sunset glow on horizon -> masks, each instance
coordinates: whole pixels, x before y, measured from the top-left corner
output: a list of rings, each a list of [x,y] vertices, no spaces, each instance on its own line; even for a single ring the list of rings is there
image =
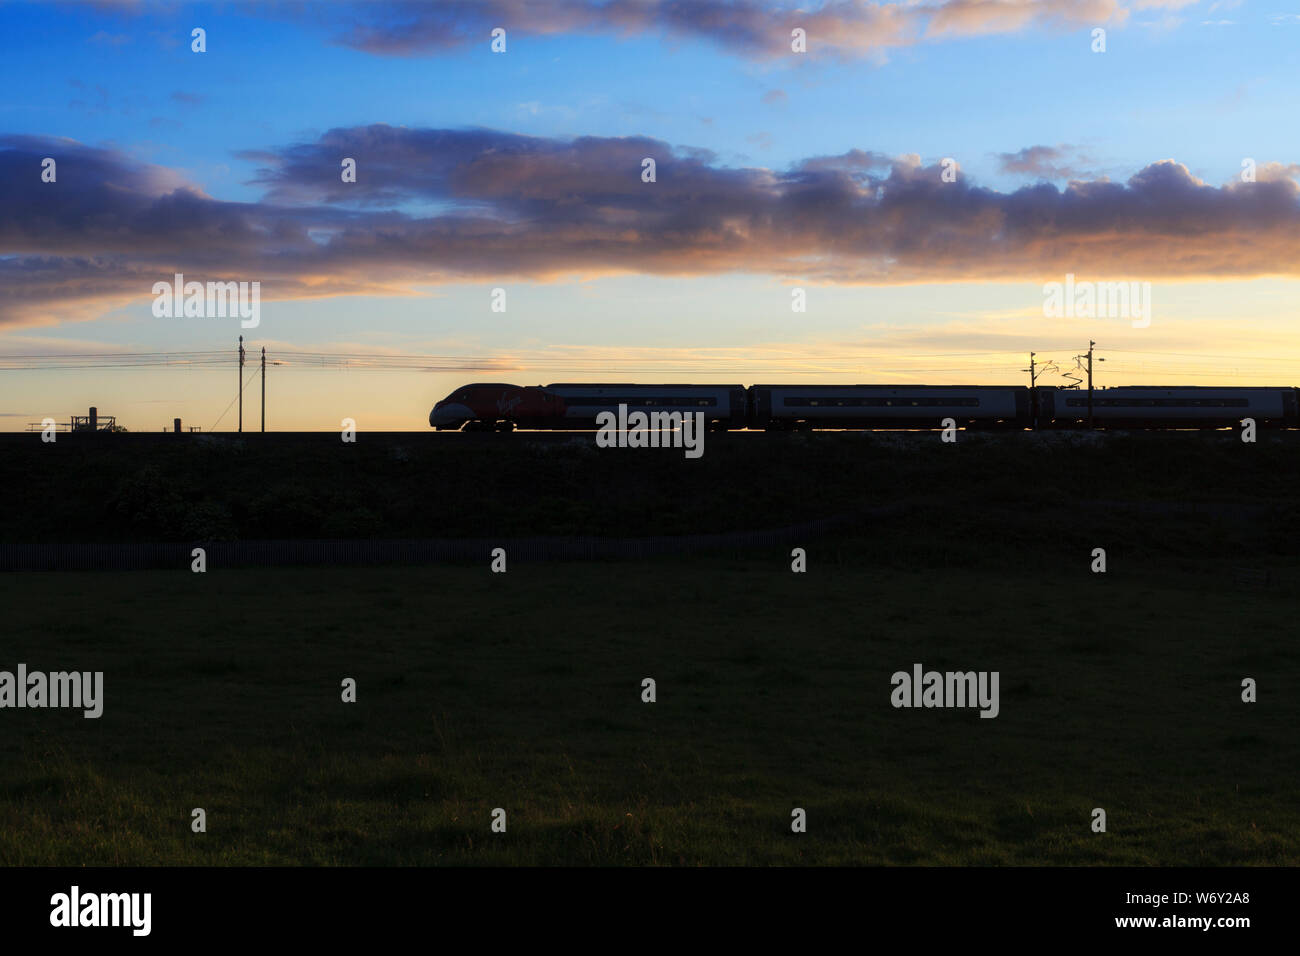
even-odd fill
[[[257,367],[265,347],[268,429],[333,430],[349,416],[367,430],[425,430],[430,406],[465,382],[627,382],[1029,384],[1030,351],[1045,385],[1077,382],[1077,357],[1097,341],[1096,385],[1300,385],[1300,138],[1292,122],[1300,97],[1293,61],[1300,23],[1283,4],[1172,0],[1066,2],[794,5],[706,0],[698,4],[489,1],[476,4],[335,3],[267,8],[240,4],[9,4],[0,6],[0,76],[10,94],[0,116],[0,432],[98,409],[132,431],[160,431],[177,418],[206,431],[234,429],[238,336],[245,336],[245,426],[259,414]],[[259,283],[259,317],[160,315],[153,287],[177,275],[198,282]],[[1049,284],[1142,287],[1147,303],[1134,314],[1051,314]],[[806,30],[807,52],[791,50],[791,28]],[[492,52],[494,27],[506,30],[506,50]]]

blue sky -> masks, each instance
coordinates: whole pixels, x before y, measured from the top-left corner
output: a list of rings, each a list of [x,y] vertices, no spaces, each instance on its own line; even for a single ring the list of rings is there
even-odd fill
[[[821,53],[815,31],[804,56],[758,53],[711,29],[518,29],[507,17],[507,53],[491,53],[488,38],[400,55],[378,54],[339,42],[357,18],[400,27],[411,8],[339,4],[294,8],[230,4],[0,4],[0,134],[76,143],[137,167],[159,167],[227,208],[266,203],[265,157],[320,142],[328,132],[386,125],[413,130],[486,129],[547,142],[638,137],[701,154],[711,176],[746,168],[786,172],[811,159],[865,151],[889,157],[917,154],[921,170],[952,156],[973,187],[1008,195],[1045,176],[1059,190],[1072,178],[1123,183],[1150,164],[1171,158],[1210,187],[1236,180],[1245,157],[1286,167],[1299,162],[1300,18],[1284,3],[1138,3],[1114,6],[1104,55],[1091,51],[1090,22],[1036,24],[832,55]],[[738,255],[693,276],[577,262],[569,274],[405,275],[396,294],[269,295],[249,344],[287,351],[514,356],[521,384],[574,378],[663,379],[658,364],[712,358],[728,380],[749,382],[824,371],[830,378],[924,380],[1020,381],[1018,351],[1036,347],[1068,359],[1092,337],[1130,352],[1130,373],[1198,383],[1205,369],[1183,354],[1241,353],[1241,367],[1296,385],[1300,352],[1292,348],[1294,281],[1282,265],[1259,274],[1153,276],[1161,309],[1150,329],[1123,322],[1043,320],[1041,283],[1058,265],[991,282],[972,281],[970,271],[910,273],[876,282],[834,269],[805,277]],[[47,414],[62,420],[92,403],[145,431],[179,416],[207,428],[228,402],[233,371],[198,368],[163,372],[28,370],[0,375],[0,429],[14,429]],[[0,355],[233,348],[238,327],[218,319],[158,320],[146,282],[134,297],[111,292],[0,319]],[[285,369],[276,428],[333,428],[342,416],[376,428],[418,428],[430,404],[467,378],[459,374]],[[466,196],[427,196],[416,189],[384,208],[421,218],[466,205]],[[1055,172],[1010,169],[1003,157],[1034,147],[1052,147]],[[556,371],[558,359],[527,365],[538,356],[584,356],[573,373]],[[809,288],[808,312],[790,313],[791,285]],[[487,309],[495,286],[510,294],[505,315]],[[0,258],[34,255],[20,240],[8,240]],[[190,29],[207,30],[207,52],[190,52]],[[1224,245],[1251,240],[1225,226]],[[68,258],[88,251],[69,239]],[[19,233],[42,228],[37,215]],[[644,370],[623,372],[640,355]]]
[[[994,156],[1041,143],[1082,145],[1096,156],[1094,168],[1122,176],[1157,158],[1175,158],[1214,182],[1235,175],[1243,148],[1273,159],[1296,156],[1297,126],[1280,120],[1300,108],[1300,72],[1288,66],[1300,51],[1300,22],[1272,23],[1295,5],[1249,3],[1210,15],[1207,2],[1185,7],[1177,27],[1153,15],[1109,31],[1106,54],[1092,54],[1088,29],[1046,30],[922,45],[888,52],[888,62],[800,59],[752,62],[704,40],[567,36],[513,38],[504,57],[471,46],[428,57],[380,57],[332,44],[330,28],[257,17],[237,4],[183,4],[102,11],[88,4],[3,5],[0,74],[10,95],[1,109],[7,131],[71,136],[84,142],[120,144],[142,159],[186,170],[210,191],[231,199],[256,199],[257,189],[244,185],[255,164],[235,159],[234,152],[309,138],[334,127],[375,123],[435,127],[485,126],[541,136],[642,135],[713,150],[728,164],[783,166],[812,155],[834,155],[854,148],[955,158],[984,184],[1017,186],[1013,177],[1000,177]],[[209,30],[208,52],[191,54],[187,35],[193,24]],[[770,105],[762,97],[775,89],[788,98]],[[175,94],[202,97],[198,105],[172,99]],[[1233,25],[1208,25],[1221,15]]]

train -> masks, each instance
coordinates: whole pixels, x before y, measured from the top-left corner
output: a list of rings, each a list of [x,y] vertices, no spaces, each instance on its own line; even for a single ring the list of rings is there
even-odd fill
[[[941,429],[950,418],[957,427],[968,429],[1063,429],[1087,427],[1090,417],[1094,427],[1124,429],[1214,429],[1239,427],[1244,419],[1252,419],[1258,427],[1300,427],[1300,389],[1292,387],[1182,386],[1122,386],[1092,389],[1045,386],[929,385],[787,385],[578,383],[526,386],[498,383],[472,383],[457,389],[430,410],[429,425],[438,430],[511,431],[515,429],[594,430],[601,412],[618,413],[619,406],[647,413],[701,413],[709,430]]]

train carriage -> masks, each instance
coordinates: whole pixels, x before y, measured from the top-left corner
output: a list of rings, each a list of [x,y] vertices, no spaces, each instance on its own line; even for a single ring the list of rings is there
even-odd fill
[[[1029,388],[1010,386],[844,385],[755,385],[751,390],[752,420],[755,427],[773,430],[788,428],[941,428],[944,419],[952,418],[959,427],[1028,427],[1032,421]]]
[[[1114,428],[1218,428],[1238,426],[1242,419],[1253,418],[1258,426],[1294,426],[1298,424],[1297,390],[1293,388],[1261,387],[1178,386],[1174,387],[1118,386],[1093,389],[1091,395],[1092,421],[1095,426]],[[1036,392],[1039,427],[1063,428],[1086,426],[1089,414],[1089,390],[1039,387]]]
[[[747,423],[747,395],[744,385],[695,385],[675,384],[663,385],[559,383],[545,386],[546,391],[563,399],[565,427],[595,427],[596,417],[603,412],[618,414],[620,404],[626,406],[629,413],[637,410],[647,414],[660,413],[703,413],[705,425],[716,430],[745,428]]]

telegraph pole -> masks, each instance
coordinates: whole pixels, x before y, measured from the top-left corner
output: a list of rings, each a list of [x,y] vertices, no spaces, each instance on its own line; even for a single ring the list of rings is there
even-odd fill
[[[1029,353],[1030,359],[1030,365],[1028,369],[1022,369],[1022,371],[1028,371],[1031,378],[1031,391],[1035,386],[1036,380],[1035,357],[1036,353],[1032,351]]]
[[[261,350],[261,432],[265,433],[265,389],[266,351],[264,345]]]
[[[239,418],[238,431],[242,434],[242,403],[243,381],[243,371],[245,363],[245,350],[243,344],[243,336],[240,334],[238,355],[239,361],[239,391],[238,395],[239,407]]]

